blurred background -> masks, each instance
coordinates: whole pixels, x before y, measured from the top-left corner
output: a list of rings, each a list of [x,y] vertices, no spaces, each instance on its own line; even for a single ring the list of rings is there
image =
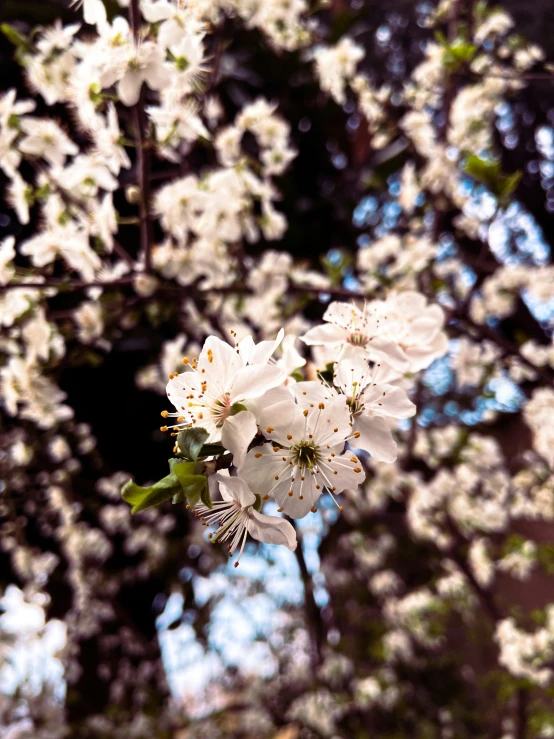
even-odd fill
[[[54,473],[56,465],[45,451],[51,438],[22,421],[38,450],[32,461],[20,467],[3,504],[6,521],[22,520],[31,561],[48,571],[46,595],[25,602],[11,553],[0,549],[1,617],[0,714],[5,722],[4,737],[275,737],[293,739],[325,736],[402,738],[502,737],[507,705],[517,717],[534,700],[499,673],[490,624],[478,618],[468,630],[463,615],[436,613],[431,627],[442,640],[440,649],[430,652],[418,645],[414,660],[397,664],[393,676],[383,652],[384,627],[380,597],[368,584],[378,571],[400,573],[407,590],[417,590],[436,578],[442,557],[432,542],[415,539],[408,528],[405,503],[392,495],[385,504],[340,517],[325,501],[317,514],[299,522],[300,545],[295,553],[250,542],[238,571],[217,547],[210,547],[190,516],[163,507],[121,524],[120,486],[129,476],[142,483],[165,475],[170,442],[156,427],[166,398],[140,384],[140,375],[159,362],[161,348],[179,332],[175,311],[155,300],[130,330],[112,338],[109,352],[74,344],[58,381],[76,415],[67,435],[81,467],[65,526],[71,527],[73,505],[91,538],[91,548],[105,546],[98,529],[110,531],[111,554],[101,563],[84,558],[77,573],[68,531],[60,533],[60,523],[42,516],[36,475]],[[278,185],[289,227],[277,248],[314,267],[335,268],[346,287],[353,283],[356,251],[399,227],[399,174],[410,154],[400,141],[373,152],[367,129],[350,99],[341,107],[323,94],[301,52],[277,54],[260,33],[228,18],[218,32],[219,71],[213,87],[230,120],[245,102],[262,94],[278,104],[279,113],[290,122],[297,157]],[[554,80],[536,79],[497,110],[495,137],[503,171],[523,173],[511,204],[498,224],[493,248],[500,263],[547,264],[554,241]],[[435,4],[410,0],[333,0],[321,13],[329,44],[347,33],[367,50],[363,68],[375,83],[401,90],[420,61],[432,33],[425,23]],[[418,392],[419,428],[443,428],[453,423],[480,434],[486,412],[495,410],[497,420],[485,428],[509,461],[530,446],[530,433],[520,413],[524,397],[515,383],[500,382],[493,393],[457,386],[447,359],[429,367]],[[530,613],[554,601],[552,525],[526,522],[511,533],[544,544],[545,568],[524,582],[499,574],[496,597],[503,609]],[[553,59],[554,4],[549,0],[511,0],[498,4],[512,15],[517,33],[544,50],[548,62]],[[26,32],[37,25],[75,22],[75,12],[62,1],[1,0],[0,20]],[[75,588],[93,610],[105,607],[94,591],[100,581],[114,613],[99,629],[82,624],[81,639],[68,659],[66,633]],[[502,336],[517,342],[519,333],[543,341],[534,326],[549,323],[553,311],[522,302],[501,324]],[[0,36],[1,89],[16,88],[19,97],[29,97],[11,42]],[[11,234],[23,240],[36,230],[36,220],[22,227],[8,208],[0,209],[0,240]],[[3,417],[0,437],[5,463],[21,422]],[[56,118],[78,139],[64,106],[46,106],[40,98],[37,111]],[[71,293],[58,296],[51,309],[68,315],[77,303]],[[186,166],[196,170],[210,160],[207,152],[194,149]],[[131,253],[137,252],[134,230],[122,228],[118,238]],[[553,695],[545,692],[535,715],[554,715]],[[545,736],[529,720],[516,739]],[[305,306],[308,317],[320,318],[326,305],[316,302]],[[486,193],[475,192],[475,208],[490,209]],[[263,240],[245,249],[258,256],[269,246]],[[395,470],[378,482],[390,490],[395,486]],[[445,223],[440,243],[445,252],[450,244]],[[426,471],[416,457],[412,471]],[[8,181],[0,174],[0,192]]]

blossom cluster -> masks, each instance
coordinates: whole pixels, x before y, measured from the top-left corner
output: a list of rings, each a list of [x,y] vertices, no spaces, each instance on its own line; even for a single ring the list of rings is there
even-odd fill
[[[184,358],[185,372],[170,374],[166,395],[177,410],[161,414],[176,421],[161,428],[175,434],[192,429],[204,429],[206,445],[221,444],[221,462],[230,451],[237,476],[225,477],[215,471],[208,480],[220,483],[223,499],[212,512],[205,503],[197,504],[194,510],[206,524],[218,522],[219,528],[212,540],[228,541],[231,555],[241,542],[241,554],[247,532],[260,541],[284,543],[292,549],[296,542],[293,528],[282,520],[256,512],[255,504],[274,498],[280,511],[292,518],[301,518],[311,511],[324,491],[336,502],[335,495],[359,487],[365,478],[364,463],[355,452],[389,464],[397,459],[397,447],[392,431],[396,422],[416,414],[416,405],[408,398],[406,375],[412,377],[446,351],[447,341],[443,331],[444,315],[439,306],[428,304],[423,294],[406,292],[399,295],[392,294],[385,300],[368,302],[361,308],[352,303],[331,302],[323,317],[325,322],[308,330],[299,340],[313,348],[315,363],[306,367],[315,379],[305,379],[300,371],[307,361],[299,356],[299,366],[289,368],[273,356],[280,344],[295,338],[281,330],[274,341],[255,342],[249,335],[231,345],[212,335],[207,338],[197,359]],[[209,467],[215,457],[208,453],[205,466]]]

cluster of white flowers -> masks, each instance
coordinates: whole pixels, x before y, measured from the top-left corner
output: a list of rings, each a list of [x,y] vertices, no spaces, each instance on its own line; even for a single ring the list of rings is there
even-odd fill
[[[302,518],[310,511],[325,490],[332,496],[358,488],[365,478],[363,463],[353,450],[368,452],[375,461],[394,462],[398,451],[391,431],[396,420],[412,417],[417,410],[399,383],[406,372],[416,372],[426,367],[446,350],[446,340],[442,332],[443,314],[438,306],[427,306],[423,296],[413,293],[393,294],[385,301],[368,302],[361,311],[355,304],[331,302],[324,316],[326,323],[314,327],[300,337],[304,343],[317,348],[318,379],[297,381],[272,356],[281,342],[287,342],[282,329],[275,340],[256,343],[248,335],[233,346],[212,335],[205,342],[197,360],[184,357],[186,372],[171,374],[166,393],[177,410],[161,414],[177,421],[161,428],[177,433],[187,429],[205,429],[207,444],[219,444],[231,453],[237,477],[223,477],[218,472],[209,479],[219,483],[224,498],[211,513],[203,503],[194,509],[205,523],[220,522],[219,532],[211,539],[228,540],[231,554],[240,543],[242,552],[247,531],[261,541],[291,544],[295,539],[293,529],[274,517],[263,516],[253,507],[262,500],[274,499],[283,513],[293,518]]]
[[[532,633],[521,630],[516,626],[514,619],[508,618],[498,622],[495,637],[500,650],[499,662],[514,676],[526,679],[543,687],[550,682],[552,675],[552,670],[550,666],[554,652],[554,606],[550,605],[546,609],[546,622],[545,626]]]

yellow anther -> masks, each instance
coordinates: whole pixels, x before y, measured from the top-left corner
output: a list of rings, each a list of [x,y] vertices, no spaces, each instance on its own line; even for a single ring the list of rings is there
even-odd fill
[[[167,418],[168,416],[168,412],[169,411],[165,410],[161,412],[161,416],[164,418]]]
[[[168,431],[168,427],[166,426],[162,426],[161,428],[160,426],[160,431],[164,432]]]
[[[182,362],[185,366],[186,365],[190,364],[190,361],[188,357],[183,357]]]

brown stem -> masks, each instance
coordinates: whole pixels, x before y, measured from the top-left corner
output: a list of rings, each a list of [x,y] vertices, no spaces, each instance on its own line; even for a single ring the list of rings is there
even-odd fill
[[[527,735],[527,717],[528,699],[529,697],[527,689],[522,687],[518,689],[515,697],[516,701],[515,710],[515,724],[514,739],[526,739]]]
[[[139,100],[134,109],[135,128],[137,181],[140,192],[139,210],[140,216],[140,252],[144,261],[144,268],[147,273],[152,271],[152,261],[153,230],[150,215],[150,199],[151,195],[150,186],[151,153],[147,140],[147,121],[145,111],[145,99],[146,91],[143,83]],[[140,11],[139,0],[131,0],[130,7],[130,23],[136,44],[140,42]]]
[[[300,572],[304,590],[304,600],[307,624],[307,629],[310,637],[312,670],[315,672],[321,663],[321,648],[324,638],[324,624],[322,619],[320,610],[315,600],[313,590],[313,582],[304,558],[302,537],[297,526],[295,525],[298,543],[295,550],[295,554]]]
[[[127,275],[116,280],[104,282],[99,282],[79,280],[73,280],[69,282],[62,278],[46,278],[42,283],[34,282],[13,282],[0,287],[0,294],[3,290],[20,288],[33,289],[45,289],[50,287],[57,288],[67,288],[68,291],[84,289],[92,287],[98,287],[105,288],[132,283],[135,277],[131,275]]]

